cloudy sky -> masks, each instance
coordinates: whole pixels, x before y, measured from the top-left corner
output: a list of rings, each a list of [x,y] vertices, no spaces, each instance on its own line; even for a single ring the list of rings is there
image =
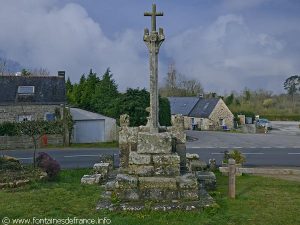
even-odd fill
[[[171,62],[175,62],[177,70],[187,76],[201,81],[206,91],[215,91],[219,93],[228,93],[232,90],[240,91],[247,87],[253,89],[262,88],[270,90],[276,93],[283,92],[282,84],[287,77],[300,72],[300,12],[300,0],[161,0],[152,1],[142,0],[0,0],[0,56],[16,61],[28,68],[46,68],[54,73],[59,70],[65,70],[72,81],[77,81],[82,74],[88,72],[90,68],[101,75],[109,66],[121,90],[131,87],[148,87],[148,56],[146,47],[142,40],[144,27],[150,27],[150,18],[143,16],[144,11],[151,10],[151,3],[157,3],[158,11],[164,11],[165,17],[158,17],[158,26],[164,27],[166,38],[160,52],[159,76],[162,81]]]

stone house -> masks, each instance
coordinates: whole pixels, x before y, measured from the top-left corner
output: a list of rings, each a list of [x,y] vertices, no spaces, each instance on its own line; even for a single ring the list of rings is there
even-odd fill
[[[58,76],[0,76],[0,123],[7,121],[11,122],[31,120],[46,120],[50,121],[54,120],[56,115],[62,112],[62,106],[66,103],[65,84],[65,75],[63,71],[61,71]]]
[[[168,97],[171,109],[172,119],[176,114],[180,114],[184,116],[184,123],[185,129],[193,129],[193,127],[203,130],[217,130],[225,128],[232,129],[234,125],[234,116],[221,98],[214,98],[208,99],[197,97]]]

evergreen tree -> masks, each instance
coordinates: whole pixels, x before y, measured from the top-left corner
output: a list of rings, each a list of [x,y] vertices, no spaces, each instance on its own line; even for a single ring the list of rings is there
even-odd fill
[[[118,96],[119,96],[118,87],[115,81],[112,77],[113,76],[110,72],[110,71],[109,67],[103,75],[100,81],[96,83],[95,90],[93,97],[91,98],[92,106],[92,110],[98,113],[103,114],[107,116],[113,116],[114,113],[112,112],[111,108],[113,107],[113,103]]]

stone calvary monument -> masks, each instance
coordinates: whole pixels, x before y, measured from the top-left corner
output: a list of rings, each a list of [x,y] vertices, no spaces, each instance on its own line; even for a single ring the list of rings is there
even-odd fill
[[[148,121],[146,126],[134,127],[130,127],[130,119],[128,115],[121,115],[120,120],[119,142],[120,154],[120,167],[113,179],[106,183],[104,192],[97,208],[99,209],[120,210],[139,210],[143,209],[164,210],[181,209],[186,210],[199,209],[214,203],[213,199],[208,195],[204,188],[205,184],[199,183],[196,172],[192,173],[191,169],[187,167],[186,149],[185,145],[186,141],[186,136],[184,130],[184,121],[181,115],[176,116],[171,127],[162,127],[159,125],[158,76],[158,57],[159,49],[165,38],[162,27],[156,32],[156,16],[163,16],[163,12],[156,12],[156,6],[154,3],[152,7],[152,12],[146,12],[143,16],[151,16],[152,27],[151,30],[145,29],[144,34],[144,41],[149,49],[150,59],[150,105]]]

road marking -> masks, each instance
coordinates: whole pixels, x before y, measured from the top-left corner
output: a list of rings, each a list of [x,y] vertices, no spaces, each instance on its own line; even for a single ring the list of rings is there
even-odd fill
[[[69,158],[82,157],[97,157],[100,155],[71,155],[69,156],[64,156],[64,158]]]
[[[300,153],[288,153],[288,155],[300,155]]]
[[[34,158],[30,157],[28,158],[16,158],[19,160],[30,160]]]
[[[262,155],[266,153],[243,153],[241,154],[248,155]]]

